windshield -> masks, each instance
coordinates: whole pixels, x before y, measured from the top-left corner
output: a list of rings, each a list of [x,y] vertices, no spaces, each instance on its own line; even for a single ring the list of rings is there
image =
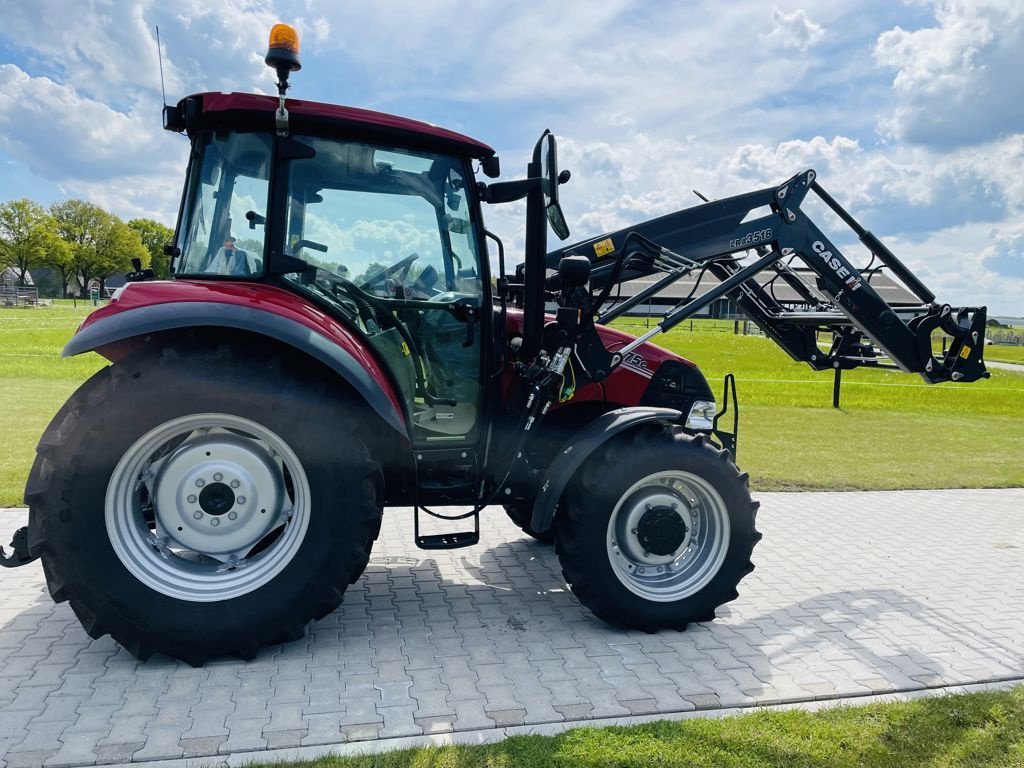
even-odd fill
[[[264,228],[267,206],[272,144],[270,135],[259,133],[232,133],[198,138],[195,152],[200,156],[195,163],[181,229],[184,234],[182,253],[175,265],[175,273],[181,275],[246,277],[263,273]]]

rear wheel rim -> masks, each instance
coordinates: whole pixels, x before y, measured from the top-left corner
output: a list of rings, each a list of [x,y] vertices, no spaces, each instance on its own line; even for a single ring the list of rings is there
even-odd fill
[[[652,602],[672,602],[692,596],[708,585],[719,572],[727,554],[731,537],[728,508],[718,491],[702,477],[683,471],[668,470],[648,475],[633,485],[619,498],[609,520],[606,536],[608,558],[615,576],[631,592]]]
[[[275,432],[248,419],[224,413],[204,413],[175,418],[148,431],[127,450],[114,469],[106,489],[105,524],[110,543],[122,563],[138,581],[166,596],[192,602],[212,602],[232,599],[253,592],[271,581],[291,563],[303,543],[308,527],[311,494],[308,479],[296,454]]]

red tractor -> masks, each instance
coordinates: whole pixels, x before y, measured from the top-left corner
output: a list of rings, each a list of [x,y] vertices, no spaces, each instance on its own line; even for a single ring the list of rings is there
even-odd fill
[[[476,544],[482,507],[499,504],[530,536],[553,541],[566,579],[580,601],[611,625],[653,630],[713,619],[717,607],[735,598],[759,535],[746,478],[733,464],[734,435],[718,430],[715,399],[698,366],[645,341],[721,298],[731,299],[794,357],[822,370],[891,364],[934,381],[979,379],[985,309],[941,306],[884,246],[842,212],[877,258],[921,297],[920,307],[891,308],[799,208],[811,189],[840,211],[807,171],[776,187],[695,207],[548,254],[546,230],[568,236],[557,193],[570,175],[558,168],[554,135],[542,134],[522,180],[485,183],[473,175],[498,176],[499,162],[488,145],[436,126],[363,110],[284,98],[290,72],[300,68],[294,31],[275,27],[267,60],[278,72],[279,97],[203,92],[164,109],[165,128],[188,135],[192,149],[170,258],[174,278],[159,282],[139,266],[107,306],[91,314],[65,349],[65,356],[95,350],[111,362],[73,394],[44,433],[25,493],[31,516],[2,560],[12,566],[41,557],[50,594],[70,605],[92,637],[109,634],[140,659],[159,651],[197,665],[218,654],[250,658],[264,645],[301,637],[308,622],[334,611],[367,564],[385,506],[414,507],[417,545],[428,550]],[[695,269],[718,277],[716,288],[680,305],[641,340],[604,324]],[[502,243],[484,227],[482,206],[526,199],[525,264],[506,276]],[[802,290],[805,306],[781,306],[759,276],[763,271]],[[612,303],[611,290],[627,280],[653,274],[658,280],[627,302]],[[420,515],[464,521],[456,532],[426,533]],[[945,356],[933,356],[930,332],[941,325],[955,340]],[[787,263],[801,258],[816,277],[811,284]],[[485,241],[493,242],[499,274],[493,275]],[[832,349],[818,346],[820,333],[832,333]]]

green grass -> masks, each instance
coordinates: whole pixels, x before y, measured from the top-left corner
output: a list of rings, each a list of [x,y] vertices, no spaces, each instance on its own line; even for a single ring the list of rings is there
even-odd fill
[[[841,410],[831,408],[833,375],[794,362],[769,339],[728,333],[690,332],[684,328],[653,339],[658,344],[699,363],[719,396],[721,376],[730,371],[736,375],[740,405],[739,465],[750,473],[754,489],[882,490],[903,488],[1008,487],[1024,485],[1024,430],[1020,429],[1024,412],[1024,374],[994,369],[990,379],[967,384],[926,385],[919,377],[893,371],[863,368],[842,373]],[[619,327],[637,334],[645,329],[642,323]]]
[[[76,309],[71,301],[56,301],[53,307],[0,309],[0,384],[6,400],[7,417],[0,449],[0,507],[21,505],[24,486],[34,455],[34,447],[46,426],[61,405],[86,378],[104,365],[103,359],[92,353],[62,360],[59,356],[62,348],[93,307],[85,302],[79,302]]]
[[[1000,345],[991,345],[986,348],[985,355],[986,359],[1000,362],[1021,364],[1024,365],[1024,346]]]
[[[718,392],[722,375],[731,371],[737,376],[741,406],[739,464],[751,474],[754,489],[866,489],[1024,486],[1024,430],[1019,429],[1024,405],[1024,374],[993,369],[991,379],[971,384],[925,385],[919,378],[894,372],[864,369],[843,373],[842,410],[831,409],[832,376],[794,362],[766,338],[733,335],[733,322],[697,320],[691,333],[687,324],[655,341],[699,363]],[[62,360],[59,352],[92,307],[81,302],[76,309],[69,300],[51,308],[0,309],[0,380],[10,413],[0,445],[0,506],[21,505],[24,484],[34,456],[34,445],[57,409],[80,383],[104,364],[95,353]],[[642,322],[626,328],[637,333],[645,329]]]
[[[670,767],[797,768],[816,765],[831,768],[1007,768],[1024,766],[1024,686],[1009,691],[920,699],[912,702],[833,708],[815,713],[800,711],[764,711],[722,719],[694,719],[676,722],[663,721],[634,727],[582,728],[551,737],[516,736],[495,744],[418,749],[349,758],[325,757],[312,762],[277,764],[277,768],[304,766],[323,768],[605,768],[616,766]]]

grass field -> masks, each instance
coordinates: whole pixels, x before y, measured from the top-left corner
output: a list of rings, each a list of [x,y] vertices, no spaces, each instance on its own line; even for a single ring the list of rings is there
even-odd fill
[[[717,395],[725,372],[736,375],[740,405],[739,465],[750,474],[754,488],[764,490],[804,489],[849,490],[961,487],[1007,487],[1024,485],[1024,373],[994,370],[990,379],[968,384],[926,385],[919,377],[893,371],[860,369],[843,373],[840,410],[831,408],[833,380],[831,372],[817,372],[792,360],[769,339],[732,334],[733,323],[706,323],[689,332],[687,324],[653,341],[700,364]],[[646,329],[643,322],[622,328],[638,334]]]
[[[793,362],[768,339],[732,334],[733,323],[696,322],[692,333],[687,325],[654,341],[699,363],[718,392],[722,375],[732,371],[737,377],[741,407],[739,464],[750,473],[754,489],[862,489],[1024,486],[1024,374],[994,370],[991,379],[967,385],[926,386],[919,378],[894,372],[861,370],[844,373],[841,411],[831,408],[832,376]],[[0,451],[0,506],[19,505],[37,440],[57,409],[82,381],[105,364],[95,353],[60,360],[60,350],[92,307],[58,301],[53,308],[0,309],[0,380],[9,408]],[[646,330],[642,324],[626,328],[636,332]]]
[[[462,746],[412,750],[354,758],[324,758],[308,763],[277,764],[276,768],[305,766],[319,768],[585,768],[623,766],[707,768],[715,765],[736,768],[794,768],[800,766],[827,766],[831,768],[1008,768],[1024,766],[1024,687],[1012,691],[933,698],[904,703],[835,708],[815,713],[799,711],[754,713],[723,719],[696,719],[680,722],[659,722],[627,728],[577,729],[554,737],[516,736],[492,745]]]
[[[1024,365],[1024,346],[993,345],[986,348],[986,358],[998,362],[1015,363]]]

